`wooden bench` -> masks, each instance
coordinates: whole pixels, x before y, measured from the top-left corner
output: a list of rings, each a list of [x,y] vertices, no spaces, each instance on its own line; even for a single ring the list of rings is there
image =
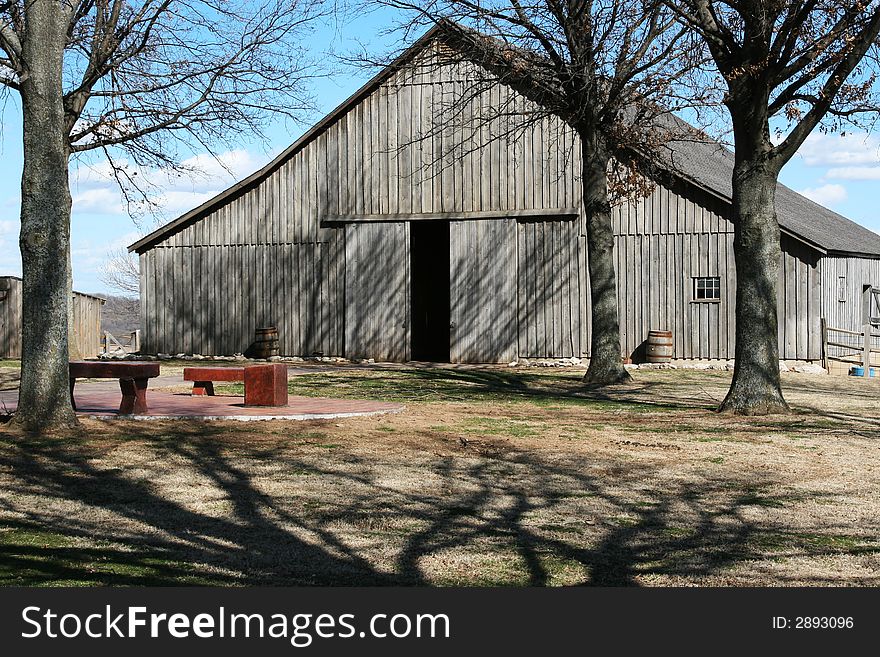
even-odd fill
[[[148,410],[146,395],[148,380],[159,376],[160,369],[158,363],[127,362],[98,362],[77,361],[69,363],[69,380],[71,403],[75,411],[74,389],[77,378],[115,378],[119,380],[122,398],[118,412],[123,415],[138,414],[146,414]]]
[[[213,382],[243,382],[245,367],[186,367],[184,371],[183,377],[185,381],[193,381],[192,395],[197,396],[203,396],[205,395],[214,396],[214,391]]]
[[[269,407],[286,406],[288,402],[287,366],[282,364],[259,364],[242,367],[189,367],[184,369],[184,380],[194,382],[192,394],[198,396],[206,395],[214,396],[213,381],[229,382],[244,381],[246,406],[265,406]]]

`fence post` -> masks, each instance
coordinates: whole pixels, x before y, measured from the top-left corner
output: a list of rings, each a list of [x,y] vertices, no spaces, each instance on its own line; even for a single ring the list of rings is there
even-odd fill
[[[110,335],[108,331],[104,331],[104,353],[105,355],[109,355],[110,351],[110,340],[109,335]]]
[[[139,328],[133,332],[133,353],[140,353],[141,347],[141,332]]]
[[[825,368],[828,374],[830,374],[830,362],[828,358],[828,329],[826,320],[823,316],[820,320],[820,332],[822,341],[820,359],[824,368]]]
[[[868,285],[863,285],[862,299],[863,313],[863,323],[862,327],[863,333],[863,377],[870,377],[871,353],[871,334],[872,330],[871,317],[872,286]]]

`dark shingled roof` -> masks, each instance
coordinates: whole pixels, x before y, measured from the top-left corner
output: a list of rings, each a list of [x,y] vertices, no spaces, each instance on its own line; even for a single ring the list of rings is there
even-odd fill
[[[776,203],[778,220],[783,231],[793,234],[826,251],[873,256],[880,256],[880,235],[812,201],[782,184],[777,184]],[[673,141],[668,144],[673,170],[682,177],[728,200],[732,200],[732,177],[734,166],[734,155],[720,143],[709,139],[694,138],[686,141]]]

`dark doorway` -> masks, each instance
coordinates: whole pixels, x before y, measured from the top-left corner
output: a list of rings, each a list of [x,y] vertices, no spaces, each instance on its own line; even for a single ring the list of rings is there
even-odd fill
[[[450,362],[450,226],[448,221],[414,221],[410,223],[411,283],[411,313],[412,359],[439,362]]]

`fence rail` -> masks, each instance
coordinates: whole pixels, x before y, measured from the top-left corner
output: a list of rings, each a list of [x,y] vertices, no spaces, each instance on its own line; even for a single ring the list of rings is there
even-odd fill
[[[863,289],[863,296],[862,331],[857,331],[836,327],[828,327],[823,318],[822,325],[823,359],[826,369],[830,369],[828,362],[833,360],[841,362],[861,365],[863,369],[863,377],[869,377],[871,370],[871,353],[880,353],[880,333],[874,331],[880,324],[880,289],[865,285]]]
[[[141,340],[140,329],[124,335],[117,338],[108,331],[104,331],[103,350],[103,355],[107,356],[112,355],[122,355],[132,353],[139,353],[141,346]]]

